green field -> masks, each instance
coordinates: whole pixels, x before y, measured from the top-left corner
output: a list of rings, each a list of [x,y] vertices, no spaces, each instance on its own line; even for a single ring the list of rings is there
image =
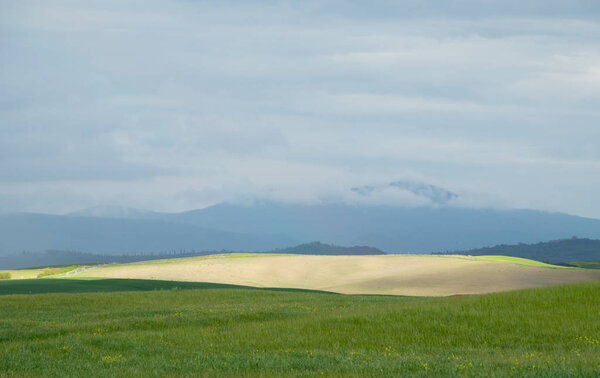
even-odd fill
[[[127,291],[183,290],[196,289],[236,289],[281,291],[300,292],[306,292],[309,290],[297,289],[271,288],[265,289],[244,286],[224,284],[200,282],[185,282],[158,280],[130,279],[75,278],[77,279],[65,278],[40,278],[38,279],[25,279],[0,281],[0,295],[23,294],[70,293],[118,292]]]
[[[13,285],[10,290],[17,290],[20,282],[32,291],[57,285],[57,291],[72,292],[58,294],[6,295],[0,297],[0,376],[166,376],[183,375],[206,376],[461,376],[580,376],[597,377],[600,373],[600,282],[594,282],[475,296],[440,298],[414,298],[387,296],[367,296],[241,288],[207,285],[181,290],[187,283],[170,282],[170,287],[148,282],[121,280],[82,280],[66,288],[72,280],[47,278],[36,290],[29,281],[1,282]],[[94,293],[74,293],[75,291],[132,290],[132,285],[141,291]]]

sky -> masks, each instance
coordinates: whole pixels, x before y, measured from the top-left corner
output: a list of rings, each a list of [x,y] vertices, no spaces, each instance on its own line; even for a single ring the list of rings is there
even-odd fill
[[[196,1],[118,0],[96,1],[0,0],[0,212],[65,213],[92,206],[115,205],[170,212],[201,208],[224,201],[244,203],[261,200],[297,203],[332,202],[439,206],[418,193],[450,193],[444,206],[540,209],[600,218],[600,2],[595,0],[419,1]]]

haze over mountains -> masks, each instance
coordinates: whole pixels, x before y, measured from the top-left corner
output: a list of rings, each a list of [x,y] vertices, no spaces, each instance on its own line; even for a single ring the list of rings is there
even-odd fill
[[[0,269],[12,269],[30,267],[76,264],[89,264],[126,263],[143,261],[148,260],[169,259],[202,256],[235,252],[236,251],[212,250],[186,250],[172,251],[155,254],[126,254],[122,255],[85,253],[67,250],[46,250],[41,252],[24,252],[12,254],[5,256],[0,255]],[[354,246],[348,247],[325,244],[317,241],[283,249],[278,249],[270,251],[256,251],[256,252],[276,254],[325,255],[381,255],[386,254],[376,248],[365,246]]]
[[[112,217],[28,214],[0,215],[0,253],[4,254],[23,251],[38,251],[48,249],[73,250],[88,253],[111,254],[156,253],[185,249],[218,250],[222,249],[233,250],[257,250],[272,249],[290,245],[290,238],[274,235],[252,235],[205,228],[183,222],[155,219],[124,218]]]
[[[97,207],[65,215],[21,214],[0,215],[0,253],[4,255],[24,251],[42,251],[48,249],[72,250],[86,253],[109,254],[146,254],[185,250],[271,251],[317,240],[326,243],[344,246],[361,245],[371,246],[389,253],[408,253],[464,250],[500,244],[531,243],[573,237],[600,238],[600,220],[531,210],[499,210],[444,207],[415,207],[333,204],[304,205],[263,202],[252,205],[221,204],[202,209],[179,213],[161,213],[117,207]]]

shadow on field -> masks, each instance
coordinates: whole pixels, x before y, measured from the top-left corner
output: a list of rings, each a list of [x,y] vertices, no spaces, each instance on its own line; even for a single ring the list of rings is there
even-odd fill
[[[212,283],[136,279],[76,279],[54,278],[40,278],[38,279],[25,279],[0,281],[0,295],[23,294],[64,293],[112,292],[131,291],[177,290],[206,289],[245,289],[269,291],[302,292],[312,293],[335,294],[331,292],[315,290],[298,289],[288,288],[263,288],[247,286]]]

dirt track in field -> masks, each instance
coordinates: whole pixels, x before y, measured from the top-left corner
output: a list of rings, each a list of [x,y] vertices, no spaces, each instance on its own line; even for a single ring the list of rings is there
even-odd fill
[[[526,266],[509,262],[493,261],[483,261],[464,256],[392,255],[382,256],[325,256],[281,255],[219,255],[215,256],[152,261],[139,263],[107,265],[79,273],[74,277],[98,277],[155,279],[222,283],[263,287],[280,287],[324,290],[349,294],[386,294],[420,296],[443,296],[461,294],[475,294],[504,291],[594,280],[600,280],[600,270],[566,269],[556,269]]]

